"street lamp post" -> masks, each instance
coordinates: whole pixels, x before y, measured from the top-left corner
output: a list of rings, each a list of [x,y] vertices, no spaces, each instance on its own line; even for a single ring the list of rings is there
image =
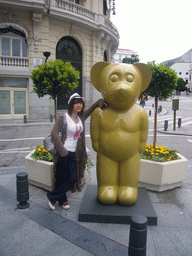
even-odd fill
[[[46,64],[47,62],[47,61],[51,54],[50,52],[43,52],[43,55],[46,57],[45,62]]]

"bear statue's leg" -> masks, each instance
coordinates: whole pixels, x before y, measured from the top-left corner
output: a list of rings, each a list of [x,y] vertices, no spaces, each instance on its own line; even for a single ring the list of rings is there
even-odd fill
[[[108,158],[99,152],[97,155],[97,171],[98,191],[98,197],[99,201],[105,204],[113,204],[117,202],[118,186],[118,163]]]
[[[137,199],[138,188],[137,190],[139,176],[140,170],[140,154],[138,153],[132,157],[126,160],[127,161],[122,161],[120,164],[119,183],[119,187],[118,200],[120,204],[127,205],[134,205]]]

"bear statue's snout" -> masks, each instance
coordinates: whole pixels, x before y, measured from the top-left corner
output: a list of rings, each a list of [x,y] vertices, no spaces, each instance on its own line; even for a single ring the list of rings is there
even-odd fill
[[[132,92],[132,88],[130,86],[126,84],[121,84],[115,88],[114,89],[114,96],[117,97],[121,97],[125,98],[129,97]]]
[[[117,90],[117,92],[120,96],[124,96],[125,97],[129,95],[129,93],[126,89],[120,88],[122,89]]]

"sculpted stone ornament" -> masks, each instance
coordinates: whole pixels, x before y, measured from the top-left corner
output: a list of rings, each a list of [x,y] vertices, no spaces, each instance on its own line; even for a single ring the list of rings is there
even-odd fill
[[[137,190],[140,168],[140,154],[145,150],[148,133],[148,116],[145,110],[135,102],[139,94],[143,92],[149,86],[152,76],[152,72],[148,65],[140,63],[132,64],[112,64],[105,62],[98,62],[92,67],[91,74],[91,79],[94,86],[102,95],[109,106],[104,109],[96,108],[91,117],[91,136],[93,149],[97,152],[97,169],[98,191],[98,198],[101,203],[106,204],[114,204],[117,202],[123,205],[134,205],[137,199]]]

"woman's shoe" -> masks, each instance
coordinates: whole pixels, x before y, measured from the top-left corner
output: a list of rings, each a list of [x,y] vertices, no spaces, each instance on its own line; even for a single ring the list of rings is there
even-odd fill
[[[46,195],[48,202],[49,207],[53,210],[55,210],[55,205],[52,203],[51,202],[48,198],[47,193]]]
[[[66,202],[62,204],[62,208],[66,209],[67,211],[70,207],[70,206],[68,202]]]

